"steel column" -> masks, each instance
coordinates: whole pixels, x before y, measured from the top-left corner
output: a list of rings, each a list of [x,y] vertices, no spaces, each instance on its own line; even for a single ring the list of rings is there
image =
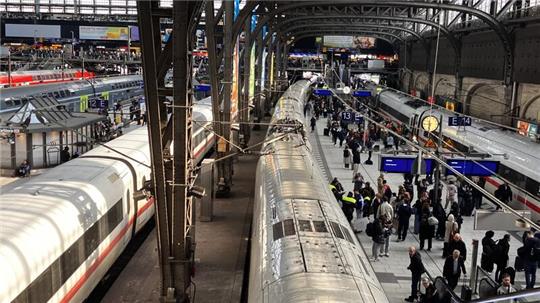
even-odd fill
[[[264,85],[262,77],[263,68],[262,70],[263,59],[263,55],[265,47],[263,43],[263,39],[262,34],[258,34],[256,41],[257,41],[255,73],[255,91],[254,95],[255,99],[255,110],[254,108],[255,116],[255,121],[259,123],[262,119],[261,96],[263,93],[263,89]],[[259,126],[255,126],[254,129],[260,128]]]
[[[152,10],[158,6],[158,1],[137,1],[138,19],[140,29],[142,53],[142,58],[144,70],[143,74],[145,86],[145,100],[147,111],[147,116],[149,139],[152,164],[153,193],[155,205],[156,229],[157,235],[159,263],[161,270],[161,286],[160,293],[161,299],[165,298],[168,288],[173,287],[170,264],[168,260],[170,254],[169,239],[169,228],[167,202],[167,187],[163,154],[162,135],[160,111],[160,103],[158,95],[158,85],[156,65],[159,53],[156,47],[157,44],[161,44],[161,40],[160,36],[155,36],[154,21]]]
[[[249,95],[250,87],[251,65],[251,55],[252,51],[251,40],[251,18],[246,18],[244,29],[245,36],[244,41],[243,76],[243,90],[239,90],[237,91],[244,93],[240,100],[240,105],[241,105],[239,109],[240,113],[240,132],[243,138],[243,142],[239,142],[246,146],[249,141],[250,137],[250,128],[248,123],[249,121]],[[238,81],[240,87],[241,81]]]

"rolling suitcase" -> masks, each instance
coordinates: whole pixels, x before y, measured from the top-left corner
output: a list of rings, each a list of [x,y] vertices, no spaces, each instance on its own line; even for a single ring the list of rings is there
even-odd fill
[[[466,281],[464,277],[463,276],[461,290],[461,294],[460,298],[465,301],[467,302],[471,300],[472,298],[472,290],[466,283]]]
[[[522,258],[518,256],[516,256],[515,259],[514,267],[515,271],[523,271],[524,269],[524,263]]]
[[[329,129],[328,128],[324,128],[323,133],[324,136],[329,136]]]

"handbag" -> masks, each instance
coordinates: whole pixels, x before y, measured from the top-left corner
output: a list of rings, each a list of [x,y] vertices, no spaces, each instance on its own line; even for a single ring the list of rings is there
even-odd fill
[[[428,219],[428,224],[431,226],[437,226],[439,222],[437,218],[432,215]]]

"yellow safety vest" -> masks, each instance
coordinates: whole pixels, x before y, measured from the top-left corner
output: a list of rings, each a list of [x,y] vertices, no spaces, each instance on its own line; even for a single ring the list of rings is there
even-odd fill
[[[356,199],[355,199],[352,197],[350,197],[346,196],[342,198],[342,201],[354,204],[356,204]]]
[[[329,188],[332,192],[333,189],[338,189],[334,186],[335,185],[329,184]]]

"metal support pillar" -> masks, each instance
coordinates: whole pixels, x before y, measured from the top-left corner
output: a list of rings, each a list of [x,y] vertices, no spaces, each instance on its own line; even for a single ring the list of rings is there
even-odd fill
[[[255,77],[255,91],[254,95],[255,99],[254,103],[255,107],[254,111],[255,115],[255,121],[259,123],[262,119],[262,108],[261,99],[263,92],[264,83],[262,78],[263,70],[262,66],[263,62],[263,57],[264,47],[262,34],[257,35],[256,54]],[[256,130],[260,129],[260,126],[257,125],[252,128]]]
[[[154,24],[152,10],[158,7],[157,1],[138,1],[138,17],[141,37],[142,53],[142,58],[144,69],[145,97],[149,135],[149,139],[152,162],[152,178],[154,189],[153,195],[155,203],[156,229],[158,236],[158,251],[162,285],[160,292],[161,299],[165,298],[169,287],[173,287],[170,266],[168,259],[170,250],[168,238],[170,238],[169,234],[167,208],[167,198],[165,168],[164,158],[162,153],[163,147],[161,139],[163,135],[160,123],[160,105],[158,94],[158,86],[156,64],[159,53],[155,47]]]
[[[191,140],[192,136],[191,113],[192,98],[189,90],[191,78],[190,39],[192,23],[198,13],[195,9],[200,3],[188,1],[174,1],[172,10],[159,7],[159,1],[141,1],[137,3],[143,58],[145,90],[152,167],[153,195],[156,211],[156,227],[158,246],[159,263],[161,270],[160,302],[189,302],[188,289],[191,284],[193,248],[193,219],[192,199],[189,194],[193,180],[191,156]],[[160,20],[165,16],[173,19],[173,34],[163,50],[160,32]],[[174,89],[164,88],[164,73],[172,64],[174,68],[173,77]],[[173,97],[171,116],[168,118],[165,100],[167,96]],[[174,150],[174,157],[167,155],[170,150]],[[173,146],[169,148],[170,142],[174,142]],[[172,54],[166,50],[173,49]]]
[[[472,259],[470,273],[469,287],[474,290],[476,285],[477,273],[477,264],[479,248],[479,240],[475,239],[473,239],[472,244],[473,248],[472,253]]]
[[[222,128],[223,132],[222,134],[223,138],[220,138],[218,144],[218,158],[227,156],[230,152],[231,147],[228,141],[232,140],[231,131],[231,100],[233,76],[233,59],[232,30],[234,19],[234,1],[224,1],[222,5],[224,5],[224,23],[223,28],[224,36],[223,57],[224,61],[223,92],[223,109],[221,113]],[[218,185],[217,194],[222,195],[226,195],[230,192],[232,175],[232,159],[230,158],[218,162],[217,166],[218,172]]]
[[[185,302],[189,301],[187,291],[190,286],[191,280],[192,236],[190,231],[192,224],[192,197],[188,195],[189,185],[193,180],[193,166],[191,153],[192,149],[191,141],[192,135],[192,98],[189,92],[191,73],[190,41],[189,32],[189,26],[190,16],[189,11],[190,1],[173,1],[173,28],[174,36],[172,40],[173,50],[172,58],[173,66],[173,87],[172,132],[174,140],[173,175],[171,206],[172,210],[171,245],[171,255],[169,259],[171,263],[174,287],[176,292],[175,301]]]
[[[251,65],[251,55],[252,51],[251,44],[251,17],[247,17],[245,22],[244,29],[245,36],[244,40],[244,44],[243,73],[243,90],[237,90],[243,93],[240,100],[239,116],[240,120],[240,135],[241,139],[240,142],[243,146],[247,147],[250,137],[250,128],[248,123],[249,121],[249,95],[250,87]],[[238,81],[240,87],[241,81]]]

